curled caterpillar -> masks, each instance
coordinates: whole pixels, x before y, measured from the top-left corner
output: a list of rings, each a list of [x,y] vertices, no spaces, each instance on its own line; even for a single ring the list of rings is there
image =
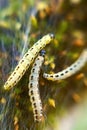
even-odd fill
[[[4,89],[7,90],[8,90],[16,85],[22,77],[26,71],[27,70],[34,59],[38,54],[40,50],[48,44],[49,44],[52,39],[54,38],[54,34],[49,34],[47,35],[46,35],[41,39],[34,44],[23,57],[19,62],[19,63],[16,67],[12,74],[10,76],[7,81],[4,85]]]
[[[44,58],[45,52],[43,49],[40,53],[40,54],[36,59],[31,70],[31,74],[29,78],[29,83],[28,88],[29,86],[29,92],[30,100],[32,104],[33,111],[34,115],[34,120],[35,122],[39,122],[43,120],[44,119],[42,107],[42,103],[40,97],[39,88],[37,87],[39,87],[38,83],[39,85],[38,81],[39,83],[39,75],[41,67],[44,61]]]
[[[71,76],[77,72],[86,64],[87,60],[87,49],[85,49],[81,54],[79,58],[78,57],[77,61],[67,68],[62,71],[59,72],[54,74],[50,74],[44,73],[43,76],[45,78],[48,80],[52,80],[53,81],[65,79]]]

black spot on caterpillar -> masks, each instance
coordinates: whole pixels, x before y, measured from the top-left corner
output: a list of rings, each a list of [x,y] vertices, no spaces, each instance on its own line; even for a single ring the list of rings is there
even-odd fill
[[[48,80],[52,80],[53,81],[65,79],[69,77],[77,72],[86,64],[87,60],[87,49],[85,49],[81,54],[80,56],[75,63],[74,63],[70,66],[64,70],[60,72],[54,74],[50,74],[44,73],[43,76],[45,78]]]
[[[49,34],[47,35],[46,35],[41,39],[34,44],[23,57],[19,62],[18,64],[11,75],[10,76],[7,81],[4,85],[4,89],[8,90],[9,89],[13,87],[17,84],[24,74],[29,67],[32,62],[42,48],[46,46],[46,45],[50,43],[50,42],[54,37],[54,35],[53,34]]]
[[[28,88],[29,86],[29,92],[30,100],[32,104],[33,111],[34,115],[34,121],[37,122],[41,122],[44,118],[42,107],[42,103],[40,98],[39,87],[39,82],[38,84],[39,80],[39,75],[41,67],[44,61],[44,58],[45,52],[46,51],[42,50],[36,59],[31,70],[31,73],[29,79],[29,83]]]

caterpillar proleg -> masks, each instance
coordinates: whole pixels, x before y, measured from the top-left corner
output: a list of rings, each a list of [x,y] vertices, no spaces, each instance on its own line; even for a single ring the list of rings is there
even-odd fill
[[[10,76],[7,81],[4,85],[4,89],[8,90],[9,89],[10,89],[16,85],[22,77],[27,69],[28,69],[30,65],[34,59],[38,54],[41,49],[51,42],[51,41],[54,37],[54,34],[50,34],[46,35],[41,39],[34,44],[23,57],[19,62],[19,63],[16,67],[13,72]]]
[[[28,88],[29,86],[29,92],[30,100],[32,104],[33,111],[34,115],[34,120],[35,122],[39,122],[43,120],[44,119],[42,107],[42,103],[40,98],[39,87],[38,89],[39,85],[39,82],[38,84],[39,80],[39,75],[41,67],[44,61],[44,58],[45,52],[43,49],[40,53],[40,54],[36,59],[31,70],[31,73],[29,79],[29,83]]]
[[[79,58],[77,59],[75,63],[74,63],[70,66],[62,71],[59,72],[54,74],[50,74],[44,73],[43,76],[45,78],[48,80],[52,80],[53,81],[65,79],[71,76],[77,72],[86,64],[87,60],[87,49],[85,49],[81,54]]]

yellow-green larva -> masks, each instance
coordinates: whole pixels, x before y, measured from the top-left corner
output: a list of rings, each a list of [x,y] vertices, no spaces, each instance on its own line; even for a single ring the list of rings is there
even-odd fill
[[[24,74],[29,67],[32,62],[34,59],[38,54],[41,49],[51,42],[51,41],[54,37],[54,35],[53,34],[50,34],[46,35],[41,39],[34,44],[23,57],[19,62],[15,69],[8,79],[6,83],[4,85],[4,89],[7,90],[11,89],[13,87],[17,84]]]
[[[45,78],[48,80],[56,81],[57,80],[62,80],[67,78],[71,76],[80,70],[81,70],[82,67],[86,64],[87,60],[87,49],[85,49],[81,54],[79,58],[78,57],[77,61],[67,68],[62,71],[59,72],[54,74],[50,74],[44,73],[43,76]]]
[[[44,61],[44,58],[45,52],[46,51],[42,50],[36,59],[31,70],[31,73],[29,79],[29,83],[28,88],[29,86],[29,92],[30,100],[32,104],[33,111],[34,115],[34,121],[37,122],[41,122],[44,118],[42,106],[42,104],[39,91],[39,82],[38,84],[39,80],[39,76],[40,70]]]

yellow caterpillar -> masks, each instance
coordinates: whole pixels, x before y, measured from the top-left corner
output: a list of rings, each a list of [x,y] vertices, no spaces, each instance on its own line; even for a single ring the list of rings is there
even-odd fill
[[[52,80],[53,81],[65,79],[68,77],[69,77],[77,72],[86,64],[87,60],[87,49],[85,49],[75,63],[74,63],[70,66],[64,70],[60,72],[54,74],[50,74],[44,73],[43,76],[45,78],[48,80]]]
[[[30,65],[34,59],[38,54],[41,49],[51,42],[51,41],[54,37],[54,35],[53,34],[50,34],[46,35],[41,39],[34,44],[23,57],[19,62],[15,69],[8,79],[6,83],[4,85],[4,89],[6,90],[10,89],[16,85],[22,77],[27,69],[28,69]]]
[[[43,49],[40,53],[40,54],[36,59],[31,70],[31,74],[29,78],[29,83],[28,88],[29,86],[29,92],[30,100],[32,104],[33,111],[34,115],[34,120],[35,122],[39,122],[43,120],[44,119],[42,107],[42,103],[40,98],[39,87],[39,82],[38,84],[39,80],[39,75],[41,67],[44,61],[44,58],[45,52]]]

